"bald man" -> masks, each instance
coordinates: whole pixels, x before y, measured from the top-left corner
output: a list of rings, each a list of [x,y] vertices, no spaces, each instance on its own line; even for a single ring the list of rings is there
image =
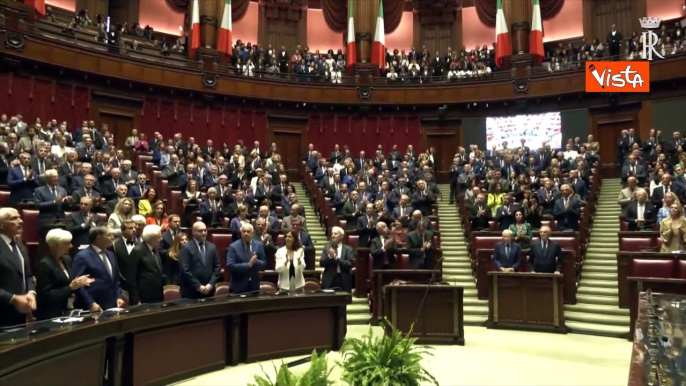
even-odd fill
[[[220,280],[221,276],[218,253],[215,245],[207,240],[207,226],[202,222],[195,222],[192,228],[192,239],[180,249],[178,258],[181,270],[180,275],[180,284],[182,297],[196,299],[210,297],[214,295],[216,282]]]
[[[521,247],[516,243],[512,241],[513,237],[512,231],[508,230],[504,230],[502,233],[502,241],[496,244],[494,248],[493,260],[496,270],[502,272],[514,272],[519,268],[520,262]]]

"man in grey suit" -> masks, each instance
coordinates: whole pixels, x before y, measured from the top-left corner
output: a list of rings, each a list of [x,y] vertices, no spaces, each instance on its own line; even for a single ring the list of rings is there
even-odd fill
[[[306,220],[303,216],[299,215],[299,211],[300,207],[299,204],[293,204],[291,207],[291,213],[289,216],[285,216],[282,220],[282,229],[284,232],[288,232],[292,229],[293,225],[292,224],[294,219],[296,218],[300,220],[301,228],[307,230],[306,224]]]
[[[72,235],[72,242],[73,248],[78,249],[80,246],[89,244],[88,234],[91,227],[100,225],[100,217],[97,215],[91,212],[92,206],[92,200],[86,197],[82,197],[79,202],[81,210],[71,213],[66,220],[67,225],[67,229]]]
[[[324,268],[324,272],[322,276],[322,289],[340,288],[347,292],[351,292],[352,288],[352,281],[351,270],[354,265],[353,249],[349,246],[343,244],[344,229],[338,227],[333,227],[331,233],[331,240],[322,251],[320,259],[320,266]]]
[[[35,285],[32,276],[28,256],[22,252],[15,240],[17,236],[21,231],[23,222],[18,211],[13,208],[5,207],[0,209],[0,327],[5,327],[25,324],[27,320],[27,315],[36,309]]]
[[[67,191],[58,185],[59,176],[57,170],[51,169],[46,171],[45,176],[46,185],[37,188],[34,193],[36,204],[39,209],[38,228],[52,224],[64,218],[64,210],[68,207],[71,197],[67,197]]]
[[[622,209],[626,207],[629,203],[636,200],[637,184],[637,178],[631,175],[627,180],[628,186],[620,191],[620,193],[617,202],[622,208]]]

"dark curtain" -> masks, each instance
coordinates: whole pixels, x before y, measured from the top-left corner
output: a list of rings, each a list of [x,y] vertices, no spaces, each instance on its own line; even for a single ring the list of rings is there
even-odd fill
[[[475,5],[478,17],[482,24],[491,27],[495,27],[496,22],[497,4],[497,0],[474,0]],[[540,0],[541,16],[543,20],[548,20],[556,16],[563,7],[565,0]]]
[[[184,13],[188,12],[189,8],[190,0],[165,0],[165,2],[170,8],[176,12],[183,13]]]
[[[208,139],[212,140],[218,149],[222,143],[226,143],[232,148],[240,138],[246,143],[257,141],[264,142],[266,138],[266,114],[249,110],[236,110],[217,107],[204,107],[200,105],[191,105],[187,103],[176,103],[172,101],[159,101],[155,99],[146,99],[143,108],[142,125],[146,134],[151,135],[156,131],[160,132],[164,138],[171,138],[173,134],[179,132],[183,134],[185,138],[194,137],[196,143],[204,146]]]
[[[247,11],[248,7],[250,3],[250,0],[232,0],[232,21],[238,21],[244,17]]]
[[[399,149],[404,149],[411,144],[416,149],[420,149],[421,137],[419,118],[402,116],[394,117],[373,117],[361,118],[342,115],[336,116],[318,116],[312,115],[310,119],[308,130],[308,142],[313,143],[316,149],[328,155],[333,150],[335,143],[341,146],[348,145],[354,154],[364,151],[368,154],[374,154],[379,144],[383,146],[385,152],[389,152],[393,145],[398,145]]]
[[[405,0],[383,0],[384,10],[384,25],[385,33],[389,34],[395,31],[398,27],[402,18],[404,7]]]
[[[1,112],[10,115],[21,113],[26,122],[34,122],[36,118],[40,118],[43,122],[56,118],[59,122],[66,121],[71,129],[83,121],[89,119],[90,92],[88,89],[25,77],[0,73],[0,100]]]
[[[325,21],[330,28],[335,32],[342,33],[347,30],[347,1],[339,0],[321,0],[321,5]]]

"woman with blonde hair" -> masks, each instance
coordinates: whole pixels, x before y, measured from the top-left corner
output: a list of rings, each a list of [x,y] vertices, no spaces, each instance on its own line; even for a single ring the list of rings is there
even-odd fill
[[[686,219],[683,215],[683,209],[678,204],[674,203],[670,206],[670,216],[666,218],[661,222],[660,229],[660,235],[662,242],[661,252],[665,253],[669,253],[682,250],[686,244]]]
[[[126,197],[120,200],[115,207],[113,212],[108,219],[107,226],[112,234],[115,238],[121,236],[121,227],[122,223],[126,220],[130,220],[135,215],[134,202],[131,198]]]
[[[165,274],[165,285],[178,285],[180,280],[180,265],[178,259],[181,247],[188,243],[188,236],[184,233],[180,233],[174,240],[172,245],[167,254],[169,259],[166,259],[164,270]]]
[[[675,202],[678,206],[683,208],[677,195],[671,191],[670,191],[665,194],[663,201],[664,201],[663,206],[659,210],[657,214],[657,224],[661,224],[663,220],[670,216],[670,208]]]

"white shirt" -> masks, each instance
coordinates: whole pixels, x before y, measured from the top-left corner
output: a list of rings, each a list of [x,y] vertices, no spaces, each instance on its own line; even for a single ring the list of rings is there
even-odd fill
[[[578,156],[578,152],[574,150],[564,151],[564,158],[567,159],[574,160]]]
[[[644,218],[645,204],[643,204],[637,203],[637,220],[643,220]]]
[[[106,252],[97,247],[93,245],[92,246],[92,247],[96,252],[101,259],[106,265],[110,276],[112,275],[112,267],[108,257],[107,259],[107,257]],[[127,248],[128,250],[128,245]]]

